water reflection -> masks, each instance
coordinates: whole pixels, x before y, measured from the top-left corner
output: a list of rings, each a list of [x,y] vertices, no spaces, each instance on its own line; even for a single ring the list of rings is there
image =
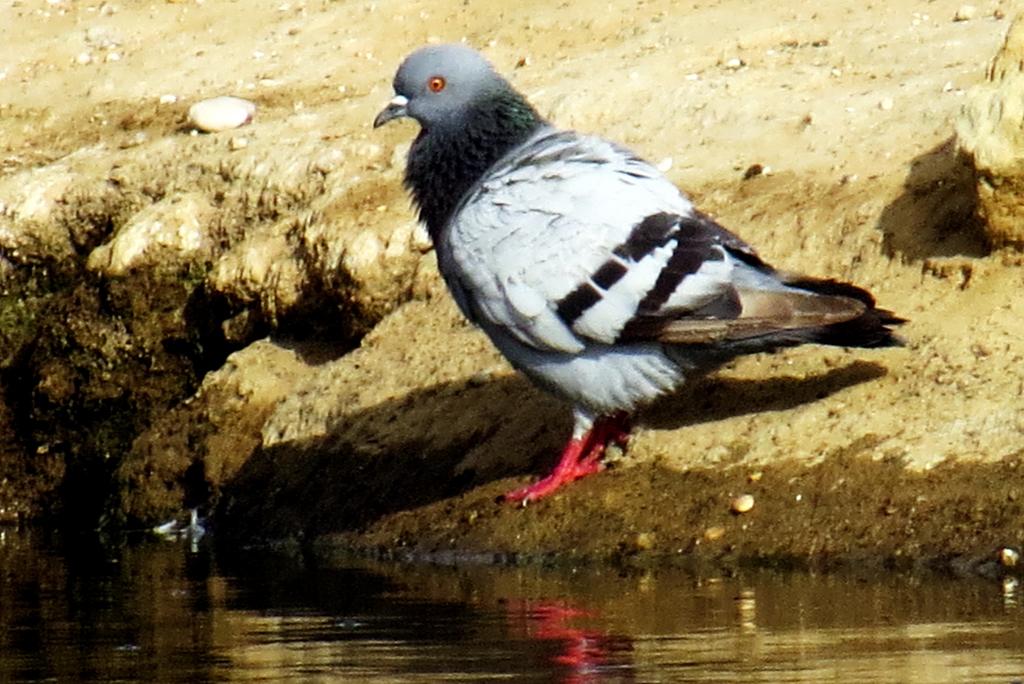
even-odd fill
[[[758,573],[736,578],[703,578],[675,572],[622,576],[609,568],[574,572],[525,568],[372,566],[316,569],[298,561],[267,556],[213,557],[205,547],[191,554],[185,544],[155,543],[128,545],[71,544],[8,531],[0,536],[0,681],[346,681],[413,682],[510,680],[580,682],[1014,682],[1024,674],[1024,639],[1017,583],[889,577],[866,579]]]
[[[581,609],[564,600],[540,600],[518,599],[506,603],[505,608],[510,627],[510,635],[535,643],[539,650],[551,649],[547,658],[557,679],[568,684],[611,680],[614,673],[617,681],[633,681],[632,640],[629,636],[609,632],[596,627],[585,627],[581,623],[600,623],[598,613]]]

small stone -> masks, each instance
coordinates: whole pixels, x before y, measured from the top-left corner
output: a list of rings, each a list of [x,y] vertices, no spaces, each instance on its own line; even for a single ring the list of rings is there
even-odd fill
[[[76,56],[74,60],[76,64],[81,65],[87,65],[92,63],[93,59],[92,54],[88,51],[83,51]]]
[[[1008,547],[1003,547],[999,552],[999,559],[1001,564],[1005,567],[1014,567],[1018,564],[1020,557],[1019,552],[1012,548]]]
[[[159,103],[164,105],[169,104],[173,104],[177,102],[177,96],[173,94],[164,94],[159,97]]]
[[[746,65],[740,57],[734,57],[727,60],[724,65],[727,69],[736,70],[741,68]]]
[[[250,122],[253,118],[257,107],[253,102],[240,98],[229,96],[221,96],[200,101],[191,106],[188,113],[188,122],[197,129],[206,132],[217,132],[237,128]]]
[[[759,482],[763,476],[763,471],[756,471],[748,474],[748,482],[753,483]]]
[[[429,234],[424,226],[418,222],[413,227],[411,243],[414,249],[421,253],[425,253],[429,251],[433,248],[433,244]]]
[[[764,173],[764,166],[759,163],[754,163],[746,168],[742,176],[742,180],[749,180]]]
[[[608,445],[605,450],[602,460],[607,466],[613,466],[620,463],[625,460],[625,450],[620,446],[614,443]]]
[[[884,111],[889,111],[893,109],[894,105],[894,101],[892,97],[884,97],[879,103],[879,108]]]
[[[233,137],[230,139],[228,144],[229,150],[234,151],[240,150],[246,148],[248,145],[248,139],[244,137],[238,136],[240,137]]]
[[[481,387],[487,385],[493,380],[493,374],[489,371],[478,371],[469,377],[466,382],[469,387]]]
[[[957,9],[954,15],[954,21],[959,22],[968,21],[976,17],[977,9],[974,5],[964,4]]]
[[[753,496],[749,494],[744,494],[734,498],[731,502],[730,507],[733,513],[738,514],[743,514],[749,512],[754,506],[755,501]]]
[[[126,149],[139,146],[147,142],[149,137],[145,131],[137,131],[121,142],[119,146],[122,149]]]
[[[655,541],[655,534],[651,532],[641,532],[636,534],[633,543],[634,548],[639,551],[648,551],[653,548]]]
[[[718,525],[714,525],[706,529],[703,536],[706,541],[715,541],[724,537],[726,531],[724,526]]]

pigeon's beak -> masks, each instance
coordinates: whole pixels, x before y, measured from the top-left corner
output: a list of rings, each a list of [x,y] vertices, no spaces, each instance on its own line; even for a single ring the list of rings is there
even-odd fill
[[[377,128],[394,119],[408,116],[408,109],[407,111],[408,99],[404,96],[400,95],[396,95],[380,113],[376,117],[373,122],[373,127]]]

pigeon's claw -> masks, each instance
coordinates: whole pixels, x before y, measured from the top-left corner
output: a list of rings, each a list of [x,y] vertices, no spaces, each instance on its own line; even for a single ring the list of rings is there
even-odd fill
[[[595,422],[591,429],[581,437],[572,439],[565,447],[558,463],[548,476],[530,485],[508,492],[503,497],[505,501],[524,504],[550,495],[564,485],[605,469],[601,459],[608,444],[614,443],[624,449],[629,437],[628,417],[623,413],[608,417],[604,417]]]
[[[515,503],[525,503],[548,496],[564,485],[600,470],[599,455],[594,454],[594,448],[590,446],[593,430],[579,439],[572,439],[565,447],[558,463],[548,476],[527,486],[509,492],[504,495],[504,500]],[[604,452],[602,446],[599,452]]]

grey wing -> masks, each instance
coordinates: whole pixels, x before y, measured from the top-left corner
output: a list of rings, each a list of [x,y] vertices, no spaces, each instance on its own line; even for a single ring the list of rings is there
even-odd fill
[[[665,330],[652,321],[737,316],[736,269],[764,266],[750,247],[694,210],[689,200],[656,170],[625,150],[602,140],[548,129],[503,160],[468,197],[450,223],[447,244],[438,256],[460,284],[463,308],[485,326],[497,325],[524,343],[538,349],[577,353],[592,343],[612,344],[624,337],[656,339]]]

